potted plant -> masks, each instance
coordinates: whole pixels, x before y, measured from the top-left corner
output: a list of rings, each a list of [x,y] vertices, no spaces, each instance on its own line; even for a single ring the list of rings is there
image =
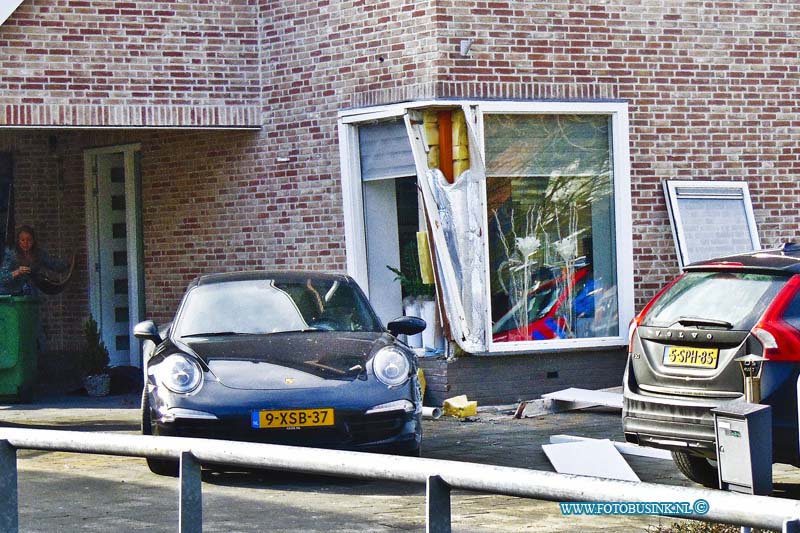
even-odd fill
[[[403,301],[404,314],[408,316],[415,316],[425,318],[432,325],[426,330],[430,337],[429,347],[425,345],[423,332],[407,337],[406,342],[413,348],[434,348],[433,325],[432,321],[435,289],[435,285],[423,282],[418,251],[417,240],[410,240],[402,247],[400,261],[400,268],[396,268],[386,265],[396,276],[393,281],[399,281],[401,286]]]
[[[435,292],[435,285],[423,283],[419,260],[417,240],[410,240],[402,248],[400,260],[401,264],[399,269],[387,265],[387,268],[396,275],[393,281],[399,281],[401,285],[403,297],[410,297],[416,299],[433,299]]]
[[[109,352],[100,334],[97,322],[90,316],[84,325],[84,330],[86,346],[83,353],[82,368],[84,377],[83,381],[84,387],[90,396],[105,396],[109,394],[111,378],[108,372],[109,362]]]

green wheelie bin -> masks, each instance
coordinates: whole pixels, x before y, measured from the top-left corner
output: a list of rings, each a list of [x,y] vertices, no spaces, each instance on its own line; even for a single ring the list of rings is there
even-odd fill
[[[38,363],[37,340],[39,329],[39,299],[33,296],[16,296],[0,295],[0,401],[26,403],[31,401]]]

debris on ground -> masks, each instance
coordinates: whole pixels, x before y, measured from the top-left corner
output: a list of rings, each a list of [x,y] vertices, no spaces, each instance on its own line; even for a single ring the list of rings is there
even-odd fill
[[[543,450],[553,466],[558,473],[588,476],[639,482],[639,478],[625,460],[610,440],[589,439],[563,443],[542,445]]]
[[[655,448],[640,446],[632,443],[611,441],[618,452],[624,455],[630,455],[667,460],[673,460],[670,451]],[[586,437],[567,435],[551,435],[549,440],[551,444],[558,444],[570,442],[593,440],[599,440]]]
[[[443,404],[443,414],[447,416],[452,416],[461,418],[477,415],[477,401],[469,401],[466,395],[459,395],[445,400]]]
[[[598,390],[591,390],[575,388],[571,388],[542,395],[540,399],[520,402],[513,418],[527,418],[566,411],[591,407],[602,406],[618,409],[622,409],[622,395],[618,387],[612,389]]]

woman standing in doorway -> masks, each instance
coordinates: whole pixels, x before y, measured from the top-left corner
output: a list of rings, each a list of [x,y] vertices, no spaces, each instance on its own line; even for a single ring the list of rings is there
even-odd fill
[[[14,248],[6,248],[0,270],[0,294],[21,295],[37,295],[36,280],[44,275],[44,269],[65,273],[69,270],[69,266],[65,261],[51,256],[37,246],[35,233],[32,227],[24,225],[17,230]]]

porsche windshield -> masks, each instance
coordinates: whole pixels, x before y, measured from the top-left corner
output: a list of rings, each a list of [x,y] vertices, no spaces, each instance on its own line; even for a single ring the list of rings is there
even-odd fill
[[[382,331],[381,326],[362,294],[350,285],[334,280],[319,279],[285,281],[273,280],[254,280],[230,281],[199,286],[188,292],[177,320],[176,335],[182,337],[253,335],[303,331]]]

